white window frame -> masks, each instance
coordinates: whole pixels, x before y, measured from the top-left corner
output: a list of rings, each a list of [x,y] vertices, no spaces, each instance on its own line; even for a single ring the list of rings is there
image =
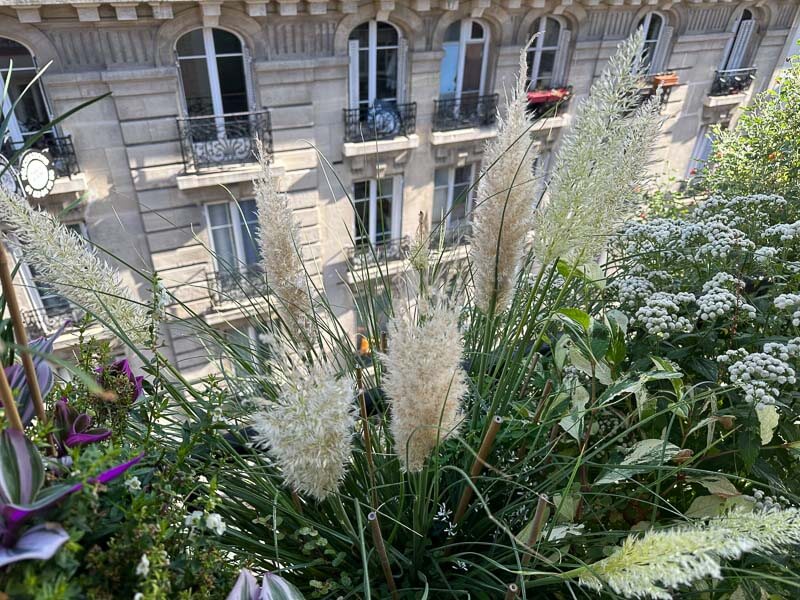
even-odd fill
[[[3,115],[11,114],[7,126],[6,134],[14,144],[25,144],[25,137],[19,124],[16,114],[12,111],[13,103],[8,96],[3,96]],[[12,38],[0,36],[4,38],[19,44],[24,47],[30,56],[32,63],[32,67],[20,67],[16,65],[12,65],[12,72],[32,71],[34,74],[38,73],[38,66],[34,54],[23,44]],[[44,106],[48,120],[53,121],[52,112],[40,77],[31,88],[38,86]],[[8,69],[0,69],[0,90],[5,89],[6,76]],[[30,132],[29,135],[32,135],[39,132]],[[48,131],[53,132],[52,128]]]
[[[403,179],[401,175],[359,180],[353,183],[369,182],[369,198],[365,200],[355,198],[355,192],[353,192],[353,203],[369,201],[369,223],[365,224],[370,244],[374,247],[399,239],[401,230],[402,206],[403,201],[402,197]],[[378,194],[378,180],[392,180],[391,193],[391,229],[389,237],[377,242],[378,229],[377,208]],[[354,210],[354,241],[359,244],[359,233],[358,212]]]
[[[349,74],[350,84],[350,102],[351,108],[360,108],[362,104],[372,108],[376,99],[377,85],[377,50],[395,50],[397,57],[396,87],[397,93],[394,98],[381,98],[382,101],[401,103],[403,94],[401,90],[404,83],[403,79],[405,56],[403,50],[403,39],[398,28],[387,21],[379,21],[372,18],[368,23],[368,96],[366,100],[360,98],[360,56],[363,49],[359,45],[357,40],[349,40],[350,70]],[[394,28],[397,35],[397,45],[391,46],[377,46],[377,27],[379,22],[387,24]]]
[[[531,65],[530,78],[528,85],[528,91],[533,91],[538,80],[542,54],[546,51],[555,51],[552,79],[550,83],[553,88],[564,83],[556,80],[563,77],[566,73],[559,73],[559,67],[565,62],[561,59],[563,54],[567,51],[565,45],[570,37],[563,35],[569,31],[561,20],[551,15],[542,15],[534,22],[539,25],[536,31],[531,30],[531,37],[536,36],[533,44],[529,47],[527,59]],[[549,19],[555,21],[559,27],[556,46],[544,46],[547,21]],[[565,69],[562,65],[561,70]]]
[[[733,35],[729,40],[724,51],[723,56],[719,69],[721,71],[730,71],[745,68],[744,63],[753,39],[753,35],[756,25],[755,15],[752,10],[744,9],[736,20],[732,30]],[[750,19],[744,19],[745,12],[750,15]]]
[[[642,56],[644,51],[645,45],[649,43],[653,44],[653,52],[650,58],[650,62],[645,70],[645,74],[650,75],[655,75],[663,70],[663,63],[666,56],[666,46],[669,42],[672,32],[672,28],[668,26],[667,19],[664,14],[657,11],[651,11],[646,14],[637,27],[642,27],[644,36],[634,63],[634,71],[638,71],[641,67]],[[646,38],[651,22],[654,16],[661,20],[661,24],[658,31],[658,35],[654,38]]]
[[[452,217],[452,211],[453,203],[455,199],[455,174],[459,166],[441,167],[447,170],[448,179],[446,186],[434,186],[434,197],[437,190],[446,189],[446,202],[444,218],[445,222],[445,230],[450,232],[453,228]],[[463,165],[470,167],[469,182],[470,186],[467,192],[464,222],[462,224],[471,222],[471,215],[473,208],[475,193],[474,182],[475,184],[476,163],[472,163],[468,165]],[[441,215],[434,215],[434,218],[439,219]]]
[[[477,90],[478,96],[483,95],[485,89],[490,35],[487,25],[478,19],[467,18],[462,20],[460,24],[460,31],[458,45],[458,58],[456,82],[455,98],[461,98],[463,93],[463,86],[467,45],[482,45],[481,68],[479,90]],[[477,23],[482,28],[483,34],[483,38],[473,39],[471,35],[473,23]],[[454,44],[457,42],[445,42],[445,44]],[[469,92],[474,93],[471,89]]]
[[[204,212],[206,223],[208,230],[209,246],[213,254],[215,267],[217,272],[224,272],[236,267],[242,271],[256,263],[248,264],[246,261],[246,256],[242,231],[246,224],[243,218],[242,212],[239,206],[240,202],[251,201],[255,201],[250,198],[244,198],[238,201],[232,200],[205,203],[204,208]],[[209,212],[209,206],[214,205],[228,205],[229,213],[231,219],[230,226],[233,230],[234,245],[236,253],[235,260],[235,264],[221,264],[215,248],[214,241],[213,231],[228,226],[212,225]],[[255,232],[251,232],[256,240]]]

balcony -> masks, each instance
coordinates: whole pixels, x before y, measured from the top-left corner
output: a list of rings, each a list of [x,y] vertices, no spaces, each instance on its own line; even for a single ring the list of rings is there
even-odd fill
[[[210,298],[212,305],[217,306],[232,302],[240,302],[268,295],[268,290],[261,267],[257,264],[244,265],[238,271],[231,268],[230,270],[213,272],[207,275],[207,284]]]
[[[51,132],[47,132],[29,148],[42,152],[48,156],[57,177],[70,177],[78,174],[80,170],[71,135],[58,136]],[[26,141],[15,141],[8,139],[3,146],[1,152],[6,158],[10,159],[25,146]]]
[[[736,95],[745,93],[749,88],[755,78],[757,72],[755,68],[744,68],[746,69],[725,70],[716,72],[709,95],[713,97]]]
[[[449,131],[467,128],[486,127],[495,125],[497,114],[498,94],[484,96],[470,95],[465,95],[458,98],[447,98],[434,100],[433,131]]]
[[[408,136],[415,132],[416,122],[416,103],[397,104],[393,102],[377,101],[374,106],[354,109],[344,109],[345,142],[355,143],[390,139],[400,136]]]
[[[471,231],[471,223],[465,223],[460,225],[448,227],[442,231],[441,225],[434,229],[429,239],[429,246],[432,250],[449,249],[468,244]]]
[[[74,323],[83,319],[85,313],[81,310],[65,302],[46,309],[42,308],[23,311],[21,315],[24,326],[30,338],[35,338],[47,336],[55,332],[66,320]]]
[[[271,115],[267,109],[262,111],[234,113],[218,116],[197,116],[177,120],[185,170],[188,173],[209,169],[217,169],[232,165],[239,165],[256,162],[256,140],[260,139],[268,153],[272,151]]]
[[[555,116],[557,112],[565,110],[572,95],[572,86],[539,90],[531,90],[527,92],[528,102],[528,113],[535,119]]]
[[[407,236],[401,238],[388,240],[384,242],[376,244],[365,243],[346,249],[347,260],[351,271],[370,267],[379,264],[384,264],[389,262],[402,260],[407,254],[410,248],[410,238]]]

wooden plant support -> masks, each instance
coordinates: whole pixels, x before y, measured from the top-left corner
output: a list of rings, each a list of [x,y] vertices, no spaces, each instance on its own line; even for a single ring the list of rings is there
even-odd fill
[[[470,480],[474,483],[481,472],[491,450],[495,439],[503,420],[501,416],[495,416],[491,423],[489,428],[486,433],[480,447],[476,458],[472,465],[470,472]],[[454,516],[454,522],[458,523],[466,513],[473,494],[473,487],[466,484]]]

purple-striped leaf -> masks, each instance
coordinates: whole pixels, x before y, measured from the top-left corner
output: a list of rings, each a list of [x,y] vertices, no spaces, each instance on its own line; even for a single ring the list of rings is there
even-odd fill
[[[237,579],[233,588],[225,600],[259,600],[260,588],[253,574],[248,569],[242,569]]]
[[[0,500],[1,504],[27,505],[35,499],[44,481],[44,468],[38,449],[19,431],[7,429],[0,433]]]
[[[30,529],[20,536],[11,547],[0,547],[0,568],[15,562],[32,559],[49,560],[70,537],[58,523],[45,523]]]

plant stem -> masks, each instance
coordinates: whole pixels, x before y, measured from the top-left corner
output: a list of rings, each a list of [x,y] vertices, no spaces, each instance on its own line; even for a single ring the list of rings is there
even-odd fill
[[[368,518],[371,524],[372,535],[374,544],[380,560],[382,568],[392,599],[396,600],[399,598],[389,562],[380,527],[377,513],[373,511],[369,513]]]
[[[13,393],[9,385],[4,369],[0,368],[0,397],[5,412],[5,416],[8,421],[11,428],[22,432],[23,426],[18,411],[16,403],[13,397]]]
[[[478,476],[486,463],[486,460],[493,446],[495,438],[503,421],[502,417],[495,416],[490,425],[485,435],[470,471],[470,478],[472,482],[476,481]],[[457,523],[462,519],[466,512],[473,493],[473,487],[466,483],[454,516],[454,522]]]
[[[4,297],[8,307],[17,344],[24,349],[20,353],[23,366],[37,417],[42,425],[47,421],[42,397],[32,356],[28,351],[28,340],[14,288],[7,254],[4,245],[0,242],[0,280]]]
[[[544,494],[540,494],[538,498],[537,505],[526,545],[531,549],[535,545],[543,528],[545,512],[548,502],[548,497]],[[526,553],[522,559],[522,565],[527,567],[533,554]]]

